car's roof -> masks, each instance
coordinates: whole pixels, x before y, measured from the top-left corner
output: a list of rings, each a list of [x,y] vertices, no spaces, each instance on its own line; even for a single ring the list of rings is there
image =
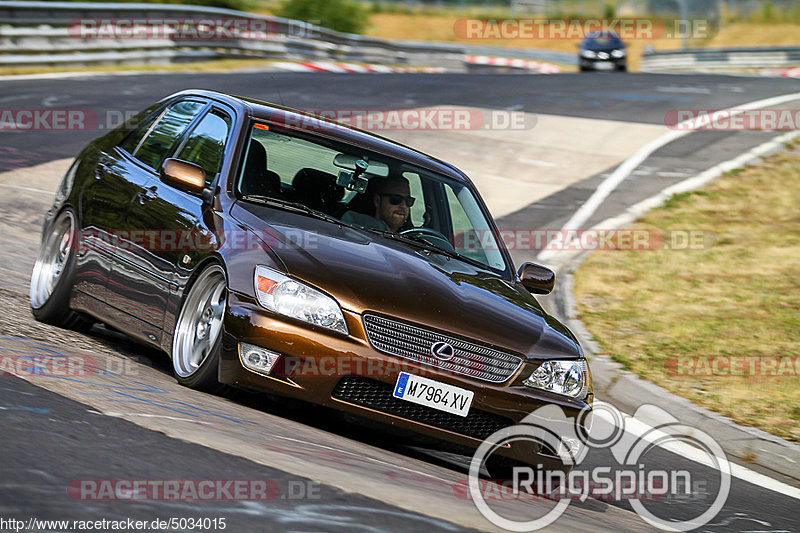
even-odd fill
[[[303,131],[332,138],[370,150],[443,174],[460,181],[470,181],[462,172],[452,165],[414,149],[378,135],[295,109],[273,104],[250,98],[236,96],[209,90],[186,90],[175,94],[170,97],[195,95],[220,100],[232,106],[242,108],[250,117],[297,127]],[[313,128],[304,128],[303,125],[311,122],[325,126]]]

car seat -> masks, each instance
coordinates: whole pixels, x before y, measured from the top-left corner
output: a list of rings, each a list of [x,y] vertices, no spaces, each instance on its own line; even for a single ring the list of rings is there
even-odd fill
[[[254,139],[251,140],[244,171],[244,176],[241,185],[241,192],[243,195],[280,196],[281,192],[281,184],[280,175],[267,169],[267,154],[266,150],[262,144]]]
[[[312,208],[331,214],[339,208],[338,204],[344,196],[344,188],[336,184],[336,176],[320,170],[309,168],[302,168],[295,175],[292,182],[294,200]]]

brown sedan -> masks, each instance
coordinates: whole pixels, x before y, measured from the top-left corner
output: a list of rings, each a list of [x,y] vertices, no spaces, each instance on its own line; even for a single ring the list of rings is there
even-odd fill
[[[177,381],[187,386],[212,391],[228,385],[302,399],[460,448],[473,449],[495,431],[516,424],[541,405],[557,404],[572,418],[584,420],[592,401],[591,376],[579,345],[568,329],[546,313],[531,293],[547,294],[555,283],[551,270],[527,263],[517,272],[481,197],[469,179],[453,166],[383,138],[285,108],[207,91],[184,91],[152,105],[127,124],[93,141],[80,153],[64,178],[45,221],[42,247],[31,281],[31,306],[36,319],[68,327],[83,327],[99,320],[169,354]],[[509,444],[498,453],[528,464],[551,464],[557,452],[531,444]]]

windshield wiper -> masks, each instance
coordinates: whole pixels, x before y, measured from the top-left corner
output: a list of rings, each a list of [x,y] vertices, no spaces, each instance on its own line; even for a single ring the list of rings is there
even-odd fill
[[[260,195],[243,195],[242,199],[263,204],[272,207],[280,208],[297,212],[340,225],[348,225],[335,217],[318,210],[309,207],[302,203],[271,197]]]

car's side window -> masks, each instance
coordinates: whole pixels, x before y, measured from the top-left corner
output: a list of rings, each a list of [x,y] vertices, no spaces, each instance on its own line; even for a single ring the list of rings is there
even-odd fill
[[[204,102],[193,100],[183,100],[172,105],[155,121],[141,128],[125,141],[122,146],[134,157],[147,166],[153,169],[158,169],[163,160],[167,157],[174,144],[191,122],[204,107]],[[131,145],[138,139],[136,146]]]
[[[231,128],[232,120],[228,115],[216,109],[212,109],[197,125],[192,131],[184,144],[175,157],[181,160],[197,164],[205,171],[206,185],[210,186],[222,165],[225,146]]]
[[[156,121],[164,114],[164,109],[159,112],[151,116],[145,121],[134,131],[127,136],[120,146],[129,153],[133,154],[141,142],[142,138],[152,129]]]

